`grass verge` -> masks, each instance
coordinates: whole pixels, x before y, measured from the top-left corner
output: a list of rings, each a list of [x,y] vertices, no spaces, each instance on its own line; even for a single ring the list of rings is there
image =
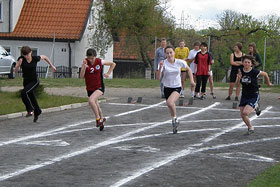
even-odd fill
[[[135,79],[104,79],[105,87],[120,88],[154,88],[159,87],[159,81],[157,80]],[[83,79],[63,78],[53,79],[52,78],[46,79],[41,78],[39,83],[45,87],[56,87],[60,88],[65,87],[85,87],[85,83]],[[0,78],[0,87],[9,86],[22,86],[23,79],[20,77],[18,77],[14,79]],[[265,85],[261,85],[261,92],[265,92],[280,93],[280,88],[279,84],[278,86],[269,87]],[[214,88],[219,88],[228,89],[229,85],[229,83],[215,82],[214,84]],[[189,80],[187,79],[186,84],[187,89],[189,86]]]
[[[15,92],[0,92],[0,98],[6,98],[0,100],[0,107],[1,105],[0,111],[0,115],[3,115],[12,113],[21,112],[25,111],[25,107],[22,101]],[[58,96],[48,95],[44,93],[39,97],[37,99],[38,102],[40,107],[43,108],[57,107],[58,106],[70,104],[83,102],[87,102],[87,98],[82,98],[67,96]]]
[[[254,180],[247,185],[247,187],[279,187],[280,185],[280,163],[278,163],[278,164],[272,167],[265,171],[254,179]]]

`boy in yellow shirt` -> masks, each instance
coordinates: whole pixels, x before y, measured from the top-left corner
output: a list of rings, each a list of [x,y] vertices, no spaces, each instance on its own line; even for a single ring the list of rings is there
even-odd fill
[[[188,55],[189,55],[189,51],[188,47],[185,47],[185,41],[183,40],[182,39],[179,43],[179,48],[178,46],[175,50],[175,59],[181,59],[187,61]],[[187,74],[187,72],[185,68],[181,68],[181,77],[182,89],[180,95],[181,98],[185,97],[184,96],[185,82]]]

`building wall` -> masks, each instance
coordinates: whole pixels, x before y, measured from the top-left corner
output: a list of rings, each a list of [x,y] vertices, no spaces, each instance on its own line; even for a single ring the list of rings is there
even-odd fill
[[[11,3],[13,8],[12,9],[12,20],[11,31],[13,31],[19,18],[21,11],[22,8],[25,0],[10,0],[13,2]]]
[[[6,40],[0,40],[0,45],[1,45],[6,48],[7,47],[11,48],[10,49],[11,55],[17,59],[20,55],[20,48],[25,45],[27,45],[31,48],[37,48],[38,50],[38,55],[45,55],[51,59],[52,63],[56,66],[66,66],[68,67],[69,58],[68,57],[69,52],[68,45],[67,43],[56,42],[54,48],[54,53],[52,57],[52,59],[51,57],[51,53],[53,45],[53,43],[51,42],[30,41],[26,41]],[[41,62],[37,65],[41,66],[45,66],[48,64]]]
[[[3,17],[1,22],[0,20],[0,32],[9,32],[9,1],[7,0],[0,0],[1,3],[2,1],[2,7],[3,5],[2,10],[3,11],[2,15]]]

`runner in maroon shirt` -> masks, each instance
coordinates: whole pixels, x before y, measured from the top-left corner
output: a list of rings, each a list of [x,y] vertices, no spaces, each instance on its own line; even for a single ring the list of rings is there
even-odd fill
[[[101,132],[104,128],[104,123],[106,119],[104,117],[102,113],[102,111],[98,102],[98,98],[104,94],[105,90],[104,84],[103,81],[103,77],[108,78],[112,72],[115,67],[116,64],[113,62],[102,60],[98,58],[96,58],[97,55],[95,50],[93,49],[88,49],[86,53],[87,58],[84,59],[83,62],[81,70],[80,75],[81,78],[85,78],[86,88],[88,95],[88,100],[91,107],[95,115],[96,119],[96,127],[100,127]],[[110,66],[110,67],[107,73],[103,74],[103,66],[106,65]]]

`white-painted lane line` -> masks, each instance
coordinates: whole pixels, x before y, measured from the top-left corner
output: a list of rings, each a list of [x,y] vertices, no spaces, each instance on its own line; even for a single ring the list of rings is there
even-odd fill
[[[87,120],[89,121],[85,121],[72,124],[67,126],[54,129],[53,129],[43,132],[32,135],[30,135],[14,139],[8,141],[0,142],[0,147],[2,146],[11,144],[32,139],[43,137],[49,134],[64,130],[68,128],[70,128],[94,122],[96,120]]]
[[[194,149],[193,147],[190,147],[175,154],[166,158],[161,159],[161,161],[157,162],[151,163],[149,167],[144,168],[131,174],[130,176],[119,181],[110,186],[111,187],[119,187],[128,183],[137,178],[141,176],[165,165],[169,163],[182,157],[184,157],[188,155],[197,153],[205,151],[220,149],[234,146],[238,146],[255,143],[261,143],[269,141],[275,141],[280,140],[280,137],[275,137],[271,138],[267,138],[250,141],[239,142],[235,143],[227,144],[223,144],[215,146],[202,148],[198,149]]]
[[[239,160],[247,160],[251,161],[266,162],[278,162],[275,159],[271,158],[258,155],[250,154],[251,153],[239,152],[236,152],[232,153],[223,153],[213,154],[209,154],[212,156],[224,158],[228,159]]]
[[[117,117],[126,115],[138,112],[152,108],[157,107],[165,103],[165,101],[162,101],[162,102],[152,105],[138,109],[126,112],[119,114],[113,116],[116,117]]]
[[[244,122],[242,122],[232,127],[227,128],[218,133],[215,134],[209,137],[202,141],[204,142],[201,143],[206,143],[211,141],[224,134],[234,130],[235,129],[236,129],[244,125]],[[264,110],[262,112],[260,116],[264,114],[269,111],[272,107],[273,106],[270,106],[268,107]],[[250,120],[251,121],[255,120],[258,116],[254,115],[256,116],[251,117]]]
[[[161,123],[159,123],[146,127],[132,131],[116,137],[93,145],[71,153],[62,155],[58,157],[53,158],[48,161],[28,166],[22,169],[17,170],[17,171],[0,176],[0,181],[3,181],[13,177],[18,176],[25,173],[53,164],[79,155],[95,150],[95,149],[114,144],[118,143],[122,141],[122,139],[126,138],[134,134],[150,129],[169,123],[170,123],[170,119]],[[193,115],[199,114],[210,109],[211,108],[216,106],[220,104],[219,103],[215,103],[198,111],[184,115],[178,118],[178,119],[182,119]]]
[[[71,145],[67,142],[62,140],[43,140],[39,141],[35,141],[21,142],[17,144],[28,145],[32,145],[47,146],[66,146]]]
[[[245,124],[243,122],[231,127],[227,128],[201,141],[203,142],[196,144],[193,146],[189,146],[188,148],[176,153],[173,154],[175,155],[166,158],[159,162],[152,163],[151,166],[145,168],[135,172],[130,175],[130,176],[119,181],[113,185],[112,186],[112,187],[116,187],[121,186],[145,174],[153,170],[169,163],[181,157],[187,156],[195,151],[200,150],[208,150],[204,148],[193,148],[198,146],[199,147],[206,143],[207,143],[226,133],[238,128]],[[273,108],[270,106],[269,106],[262,112],[262,115],[269,111],[269,109]],[[250,118],[251,121],[257,118],[257,116],[254,116]],[[229,145],[233,145],[235,144],[231,144]]]
[[[150,106],[152,105],[144,104],[137,104],[121,103],[105,103],[103,104],[118,106]],[[214,108],[216,107],[209,109],[210,110],[224,111],[228,111],[239,112],[239,110],[238,109],[234,109],[220,108]],[[182,106],[176,106],[177,109],[193,109],[195,110],[199,109],[203,109],[203,107],[194,107],[186,106],[188,107]],[[168,106],[164,105],[161,105],[156,107],[160,108],[168,108]]]
[[[49,130],[44,132],[41,132],[36,134],[28,135],[23,137],[17,138],[11,140],[0,142],[0,147],[2,146],[11,144],[19,142],[24,141],[31,139],[40,138],[40,137],[49,136],[49,134],[54,134],[57,132],[62,131],[66,129],[75,127],[86,124],[95,122],[95,120],[86,120],[88,121],[84,121],[76,123],[66,126],[54,129]],[[122,113],[113,116],[115,116],[116,117],[138,112],[155,107],[156,107],[162,104],[164,102],[162,102],[152,105],[148,106],[150,107],[146,107],[136,110],[134,110]],[[105,118],[109,119],[111,117],[109,116]]]

